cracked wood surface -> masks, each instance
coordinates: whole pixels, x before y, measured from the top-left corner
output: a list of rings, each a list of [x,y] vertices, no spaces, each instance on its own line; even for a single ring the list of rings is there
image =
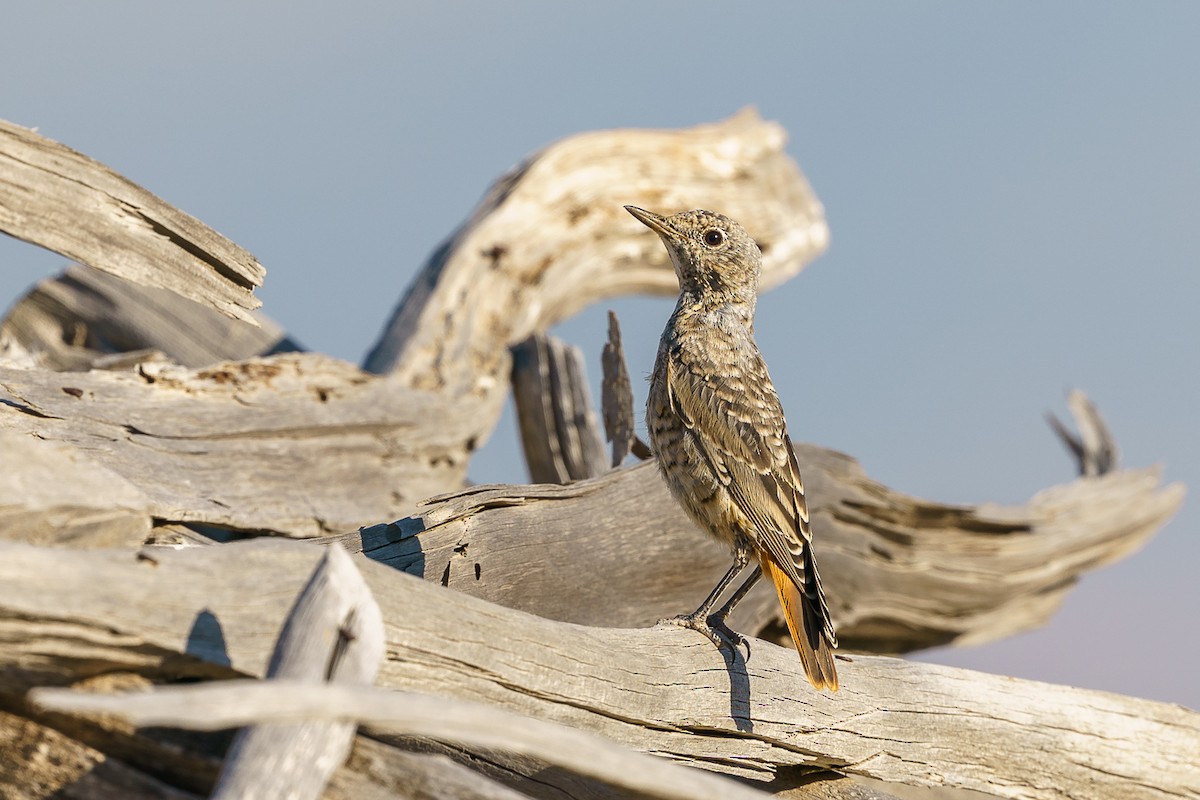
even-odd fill
[[[266,271],[251,254],[200,222],[96,161],[30,129],[0,119],[0,231],[61,254],[70,259],[145,285],[168,289],[253,324],[250,311],[262,305],[251,292],[262,283]]]
[[[324,355],[294,353],[194,369],[159,363],[138,365],[136,371],[63,373],[0,367],[0,437],[21,444],[24,472],[53,471],[59,464],[74,463],[76,472],[96,471],[89,485],[109,484],[120,490],[112,512],[164,521],[188,522],[235,530],[307,537],[337,532],[409,513],[420,499],[462,483],[470,451],[491,430],[469,397],[453,405],[431,393],[399,389],[389,380]],[[39,487],[39,501],[33,505],[12,473],[0,482],[0,517],[21,517],[16,534],[36,526],[51,527],[79,503],[69,485],[53,481]],[[104,506],[110,495],[97,494],[89,505]]]
[[[536,334],[512,349],[513,363],[511,381],[518,428],[526,464],[532,483],[565,483],[601,474],[609,468],[587,384],[583,353],[579,348],[543,334]]]
[[[949,642],[979,643],[1044,624],[1082,572],[1110,563],[1137,549],[1178,510],[1184,493],[1181,484],[1163,485],[1157,470],[1126,471],[1073,482],[1041,492],[1023,507],[943,505],[906,496],[869,479],[853,458],[803,443],[795,447],[809,493],[815,539],[831,609],[844,649],[895,653]],[[415,516],[335,538],[348,547],[407,572],[501,604],[559,620],[599,626],[637,626],[692,609],[728,567],[729,552],[698,531],[671,498],[652,461],[569,485],[481,486],[427,501]],[[777,619],[778,603],[770,587],[756,587],[730,618],[735,629],[756,633]]]
[[[758,640],[729,660],[695,633],[676,628],[620,629],[589,628],[535,617],[437,587],[365,560],[359,566],[383,612],[388,645],[379,685],[460,698],[597,733],[637,749],[784,789],[778,781],[813,766],[905,785],[958,787],[1010,798],[1118,797],[1127,798],[1196,797],[1200,792],[1200,714],[1173,705],[887,658],[855,655],[842,660],[843,690],[835,694],[813,692],[804,685],[795,653]],[[302,544],[260,540],[217,547],[142,551],[66,551],[0,543],[0,580],[8,589],[0,599],[0,616],[8,634],[0,638],[0,667],[7,697],[37,685],[64,685],[85,675],[128,668],[158,677],[203,672],[182,654],[251,675],[263,675],[278,626],[322,552]],[[215,621],[200,631],[195,621],[206,613]]]
[[[374,681],[385,650],[382,613],[351,559],[341,547],[328,547],[288,613],[274,647],[264,681],[252,683],[255,687],[278,691],[277,682],[286,682],[290,687],[282,699],[283,705],[295,704],[301,696],[319,693],[324,687],[369,687]],[[234,800],[251,797],[285,797],[291,800],[315,800],[322,796],[331,776],[346,760],[356,733],[356,719],[332,714],[323,718],[307,715],[273,724],[261,714],[236,725],[206,726],[204,731],[245,725],[237,732],[226,755],[210,800]],[[224,682],[209,682],[206,686],[228,685]],[[173,727],[196,727],[162,722]]]
[[[37,689],[29,697],[34,706],[73,713],[117,715],[140,727],[163,726],[203,730],[248,726],[245,730],[362,724],[385,734],[418,735],[480,749],[493,749],[536,759],[647,800],[694,800],[699,797],[719,797],[731,800],[762,800],[768,795],[702,770],[693,770],[619,746],[599,736],[450,697],[363,686],[314,684],[310,681],[210,681],[203,684],[102,696],[60,689]],[[267,781],[265,769],[256,788],[248,785],[226,795],[219,786],[212,797],[316,797],[323,782],[288,780],[285,789],[280,780]]]

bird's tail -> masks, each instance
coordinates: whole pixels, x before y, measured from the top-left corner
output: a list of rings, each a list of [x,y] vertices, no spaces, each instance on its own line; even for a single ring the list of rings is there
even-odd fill
[[[832,646],[823,634],[824,622],[812,603],[807,601],[792,581],[768,554],[762,553],[759,558],[763,571],[773,582],[783,609],[786,623],[801,660],[807,678],[816,689],[838,690],[838,680],[834,664]]]

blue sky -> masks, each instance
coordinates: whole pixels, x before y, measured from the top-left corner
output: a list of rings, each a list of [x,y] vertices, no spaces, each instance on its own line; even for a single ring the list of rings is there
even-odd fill
[[[1200,187],[1200,5],[1179,2],[823,3],[346,3],[283,2],[183,4],[118,2],[29,4],[0,31],[0,117],[29,126],[105,162],[254,252],[268,269],[263,308],[306,346],[354,361],[361,359],[423,259],[467,214],[491,181],[525,154],[570,133],[609,127],[679,127],[722,118],[749,104],[788,128],[789,147],[827,208],[833,247],[799,277],[762,298],[757,332],[797,437],[851,453],[872,476],[900,490],[941,501],[1021,503],[1040,488],[1072,478],[1071,464],[1041,419],[1073,385],[1087,390],[1110,421],[1128,467],[1164,463],[1167,477],[1199,487],[1197,317]],[[993,645],[926,654],[931,660],[1200,706],[1196,515],[1190,504],[1141,554],[1085,579],[1049,627]],[[587,310],[556,331],[587,350],[596,374],[608,305],[621,313],[638,402],[670,300],[631,298]],[[7,304],[63,259],[8,239],[0,241],[0,300]],[[475,481],[523,481],[517,441],[507,418],[471,468]]]

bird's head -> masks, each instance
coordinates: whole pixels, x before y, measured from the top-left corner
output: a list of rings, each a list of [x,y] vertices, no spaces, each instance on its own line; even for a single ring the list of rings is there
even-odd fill
[[[754,304],[761,267],[761,252],[754,240],[737,222],[721,214],[706,210],[689,210],[669,216],[662,216],[631,205],[625,205],[627,211],[660,236],[672,260],[683,292],[691,292],[703,297]]]

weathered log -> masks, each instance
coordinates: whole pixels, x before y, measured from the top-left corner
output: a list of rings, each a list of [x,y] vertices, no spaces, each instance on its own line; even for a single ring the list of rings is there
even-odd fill
[[[0,481],[0,519],[10,536],[78,542],[90,532],[103,544],[134,541],[156,520],[309,536],[400,516],[463,468],[462,432],[480,420],[460,406],[446,408],[435,395],[395,391],[389,382],[332,359],[296,354],[198,371],[144,364],[138,374],[60,374],[0,368],[0,425],[17,432],[4,437],[5,449],[24,466]],[[952,641],[983,642],[1043,623],[1080,573],[1133,551],[1174,513],[1182,499],[1182,486],[1161,487],[1155,473],[1130,472],[1077,482],[1040,495],[1025,509],[948,507],[895,493],[868,479],[851,458],[803,444],[796,451],[810,489],[819,548],[834,615],[847,648],[892,653]],[[480,487],[442,501],[400,521],[342,537],[378,560],[507,605],[579,623],[639,625],[695,604],[725,567],[728,554],[696,533],[648,465],[567,487]],[[768,591],[748,597],[733,622],[747,631],[758,630],[778,612]],[[457,411],[463,416],[446,428],[421,423]],[[97,516],[110,520],[107,527],[88,527]]]
[[[276,691],[276,701],[295,706],[308,696],[318,696],[323,687],[368,687],[376,677],[385,650],[383,624],[379,608],[346,552],[337,545],[328,548],[287,616],[266,672],[266,691]],[[267,714],[247,715],[228,752],[212,796],[213,800],[232,800],[245,797],[284,797],[300,800],[320,798],[332,773],[346,761],[356,728],[352,715],[294,715],[288,720],[269,719]],[[227,728],[235,725],[196,726],[162,722],[173,726],[206,729]],[[277,684],[289,687],[281,696]],[[191,711],[214,711],[211,706]]]
[[[251,292],[261,284],[266,271],[252,255],[193,218],[92,159],[24,127],[0,120],[0,231],[64,255],[70,259],[145,285],[166,288],[252,324],[250,311],[262,305]]]
[[[181,365],[199,367],[219,362],[302,349],[275,323],[260,313],[253,314],[257,325],[232,318],[170,290],[139,285],[127,279],[75,264],[57,276],[42,281],[11,308],[0,324],[0,341],[6,341],[33,355],[37,366],[57,371],[112,367],[117,355],[145,351],[156,352]]]
[[[23,470],[8,470],[0,486],[0,520],[10,533],[47,542],[59,531],[71,542],[92,530],[81,511],[111,520],[94,534],[105,544],[137,539],[155,519],[310,537],[409,513],[419,500],[460,475],[468,455],[461,433],[482,422],[465,403],[447,408],[435,394],[397,391],[388,381],[315,354],[293,354],[201,370],[143,364],[135,375],[95,372],[70,375],[0,368],[0,425],[16,433],[5,436],[6,453],[19,454]],[[1130,553],[1172,515],[1183,497],[1180,486],[1160,487],[1155,474],[1134,472],[1074,483],[1037,497],[1028,509],[966,508],[919,501],[879,486],[846,456],[802,444],[796,452],[809,484],[818,541],[834,614],[848,648],[892,652],[954,641],[986,641],[1043,623],[1080,573]],[[727,555],[695,532],[648,465],[561,489],[546,486],[475,488],[404,519],[351,535],[372,557],[513,607],[587,624],[638,625],[695,604],[724,568]],[[776,606],[766,591],[747,598],[733,622],[751,632],[775,618]],[[79,493],[52,475],[78,475]],[[425,424],[439,416],[447,426]]]
[[[1200,791],[1200,715],[1177,706],[880,657],[854,656],[838,665],[844,688],[836,695],[806,690],[794,652],[754,640],[750,657],[721,655],[704,637],[672,626],[649,629],[586,628],[526,615],[431,585],[367,561],[359,565],[387,621],[388,655],[378,682],[387,687],[468,699],[527,716],[601,734],[624,745],[754,781],[800,780],[799,768],[830,769],[896,783],[929,786],[951,785],[1004,797],[1034,798],[1191,796]],[[164,676],[184,667],[188,646],[197,617],[209,613],[224,631],[224,659],[242,674],[263,675],[278,625],[321,552],[297,543],[262,540],[207,548],[159,549],[137,558],[128,552],[53,550],[0,544],[0,582],[10,589],[0,596],[0,616],[10,634],[0,638],[0,693],[7,698],[35,685],[66,685],[81,675],[126,668]],[[132,597],[155,597],[153,604],[131,602]]]
[[[601,474],[607,469],[604,448],[587,385],[582,353],[579,348],[543,334],[535,334],[513,348],[512,387],[523,451],[532,481],[536,483],[565,483]]]
[[[452,404],[434,393],[401,390],[384,378],[365,374],[352,365],[325,356],[293,353],[194,370],[160,363],[139,365],[136,372],[57,373],[0,367],[0,431],[22,438],[23,470],[52,470],[65,461],[76,462],[78,471],[92,471],[93,504],[106,502],[107,493],[94,491],[102,485],[113,486],[117,509],[168,522],[190,522],[241,531],[307,536],[338,532],[409,513],[420,499],[461,484],[471,450],[486,437],[492,426],[469,397]],[[19,488],[28,480],[13,469],[0,475],[0,513],[18,516],[27,524],[52,525],[78,503],[69,487],[53,480],[41,488],[39,505],[30,508]]]
[[[106,695],[50,689],[35,689],[29,697],[35,705],[61,712],[116,715],[139,727],[164,726],[213,731],[247,724],[259,729],[321,723],[334,726],[349,718],[384,734],[420,735],[476,748],[497,750],[527,756],[640,796],[665,800],[693,800],[698,797],[760,799],[767,796],[726,779],[682,767],[622,748],[595,735],[457,699],[402,691],[295,681],[224,681],[141,693]],[[287,788],[295,794],[273,793],[265,796],[317,796],[301,790],[302,784]],[[242,786],[242,794],[224,794],[219,786],[215,797],[253,796]]]
[[[870,480],[850,457],[806,444],[795,448],[809,491],[816,541],[830,605],[844,647],[859,651],[898,652],[951,642],[980,643],[1044,624],[1081,573],[1121,558],[1139,547],[1175,513],[1184,497],[1181,484],[1162,485],[1157,470],[1130,471],[1074,482],[1039,493],[1023,508],[946,506],[902,495]],[[504,605],[559,620],[599,626],[637,626],[694,607],[728,567],[728,552],[698,532],[671,497],[651,462],[566,486],[481,486],[428,501],[416,516],[332,539],[401,570]],[[776,618],[779,606],[769,586],[751,593],[730,619],[735,629],[754,633]]]

